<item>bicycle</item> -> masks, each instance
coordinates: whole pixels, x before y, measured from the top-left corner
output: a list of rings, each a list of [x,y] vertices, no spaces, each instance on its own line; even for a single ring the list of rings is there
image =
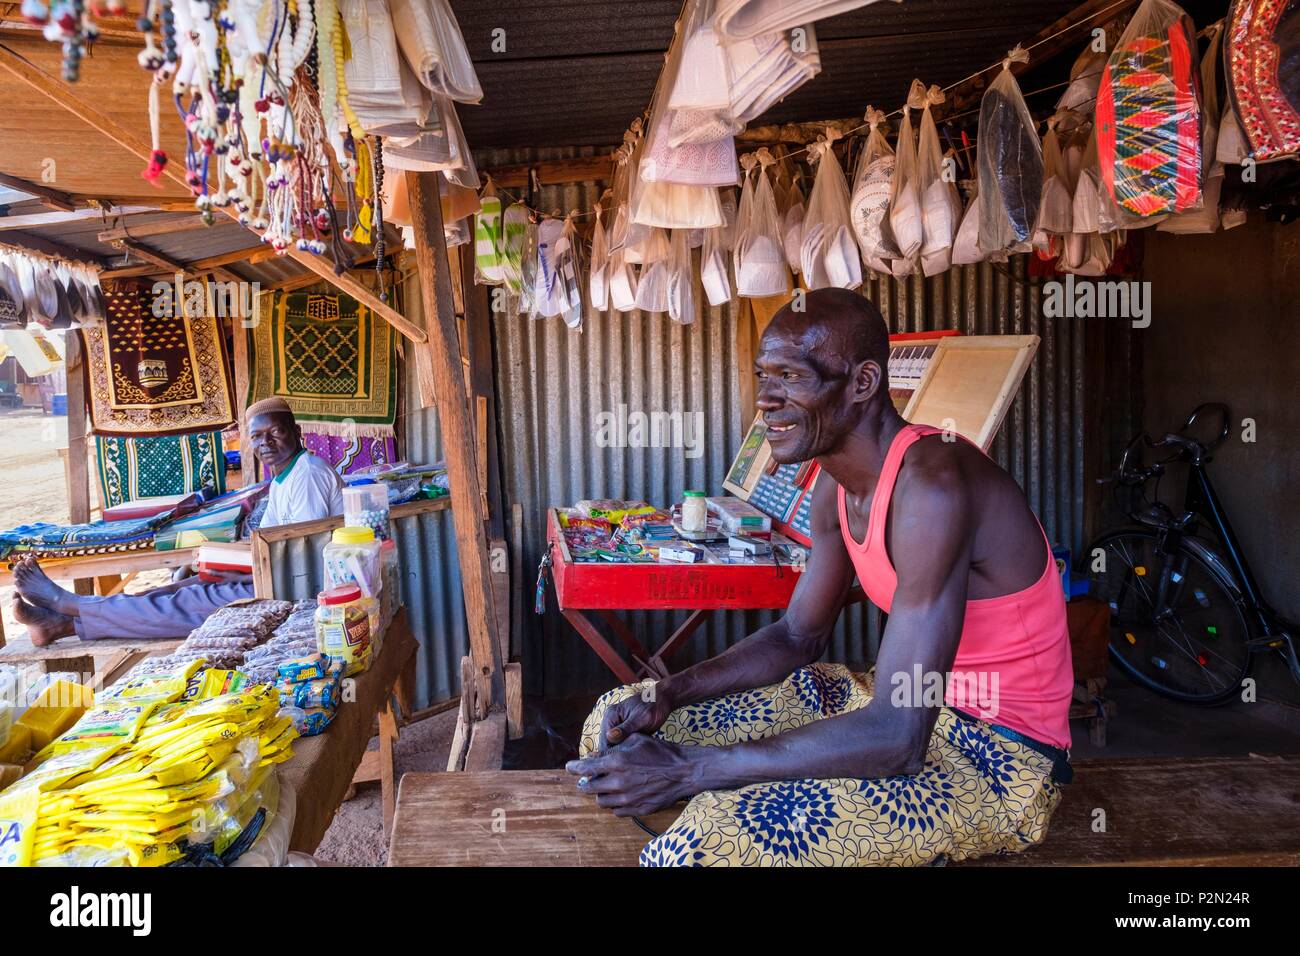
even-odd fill
[[[1212,454],[1229,436],[1230,411],[1222,402],[1198,405],[1180,430],[1154,442],[1148,433],[1138,433],[1126,448],[1113,478],[1098,480],[1132,492],[1129,505],[1120,504],[1136,526],[1106,532],[1089,548],[1090,594],[1108,604],[1111,612],[1110,654],[1117,666],[1140,684],[1173,699],[1206,705],[1224,702],[1239,694],[1256,655],[1273,650],[1284,658],[1293,678],[1300,684],[1300,665],[1292,639],[1298,625],[1285,619],[1266,602],[1206,469]],[[1184,462],[1190,465],[1182,513],[1177,515],[1159,499],[1159,483],[1169,465]],[[1223,417],[1217,437],[1207,446],[1189,434],[1202,414],[1214,411]],[[1145,465],[1145,449],[1175,449],[1171,457]],[[1153,497],[1147,498],[1146,485],[1155,478]]]

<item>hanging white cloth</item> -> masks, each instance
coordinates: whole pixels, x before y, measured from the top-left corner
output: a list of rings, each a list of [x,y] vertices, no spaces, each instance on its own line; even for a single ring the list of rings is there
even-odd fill
[[[479,103],[482,98],[482,90],[456,19],[447,0],[388,0],[397,39],[403,54],[422,84],[433,92],[463,103]]]

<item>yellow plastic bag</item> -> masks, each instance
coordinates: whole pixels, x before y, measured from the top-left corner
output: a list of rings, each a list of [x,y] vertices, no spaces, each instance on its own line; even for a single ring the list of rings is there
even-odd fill
[[[28,787],[20,788],[13,787],[0,796],[0,867],[24,867],[30,865],[33,844],[37,821],[39,794],[35,788]]]

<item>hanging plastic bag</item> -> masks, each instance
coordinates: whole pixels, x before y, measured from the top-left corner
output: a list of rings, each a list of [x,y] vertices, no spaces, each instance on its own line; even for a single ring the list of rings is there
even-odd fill
[[[1208,45],[1201,64],[1200,81],[1202,96],[1202,172],[1203,194],[1201,208],[1177,213],[1158,225],[1158,231],[1176,234],[1211,234],[1218,230],[1221,220],[1219,205],[1225,173],[1224,164],[1217,159],[1220,124],[1222,116],[1218,86],[1218,70],[1223,24],[1219,23],[1211,28]]]
[[[564,219],[560,240],[556,247],[555,264],[558,285],[563,299],[562,316],[566,324],[575,331],[581,331],[584,311],[581,282],[581,245],[574,220],[580,211],[574,209]]]
[[[588,291],[593,309],[604,312],[609,306],[609,263],[610,257],[609,246],[602,218],[602,207],[598,202],[593,208],[595,219],[592,237],[588,283]]]
[[[937,85],[921,90],[924,103],[920,125],[917,176],[923,216],[924,241],[920,252],[923,275],[930,276],[947,271],[951,264],[951,249],[962,218],[962,202],[956,186],[955,159],[947,166],[931,108],[946,101],[943,92]],[[914,82],[914,88],[921,86]]]
[[[475,218],[475,283],[482,285],[495,285],[503,282],[505,271],[502,228],[503,208],[490,176],[480,199],[480,208]]]
[[[529,215],[524,225],[521,265],[521,286],[519,309],[521,314],[534,318],[541,317],[545,303],[538,298],[539,232],[539,226]]]
[[[787,263],[791,270],[796,273],[800,271],[800,248],[807,201],[797,182],[791,184],[788,207],[782,223],[783,246]]]
[[[1143,0],[1112,52],[1102,77],[1097,104],[1098,151],[1103,183],[1128,223],[1145,226],[1168,214],[1199,208],[1202,204],[1201,115],[1195,27],[1182,8],[1169,0]]]
[[[868,106],[864,119],[870,124],[867,141],[859,157],[850,204],[850,217],[863,259],[868,266],[881,274],[889,274],[891,270],[887,261],[900,256],[889,225],[889,207],[896,156],[884,135],[885,116],[884,112]]]
[[[1075,60],[1070,73],[1070,83],[1056,105],[1057,112],[1069,110],[1084,116],[1090,117],[1094,114],[1098,91],[1107,59],[1106,52],[1095,50],[1091,41]]]
[[[1034,250],[1042,261],[1049,261],[1058,257],[1061,252],[1063,238],[1073,232],[1073,193],[1070,187],[1057,132],[1060,117],[1054,116],[1048,120],[1048,130],[1043,140],[1044,177],[1040,216],[1033,240]]]
[[[890,231],[899,255],[891,260],[891,270],[895,276],[908,275],[915,271],[916,262],[924,243],[924,222],[917,176],[917,151],[911,111],[921,106],[910,93],[909,100],[904,109],[897,142],[895,167],[891,181],[889,212]]]
[[[952,265],[959,266],[975,264],[984,261],[987,256],[978,248],[980,205],[978,194],[978,180],[970,180],[964,184],[968,197],[965,211],[953,245],[951,259]]]
[[[1032,118],[1011,68],[1011,63],[1027,63],[1029,58],[1022,47],[1016,46],[1003,61],[1002,71],[991,83],[981,102],[977,149],[981,201],[980,228],[980,248],[986,254],[1027,251],[1035,228],[1042,196],[1044,170],[1041,144]]]
[[[654,228],[642,250],[643,264],[636,293],[635,304],[636,308],[646,312],[659,313],[668,311],[669,261],[671,255],[671,247],[666,233],[663,229]]]
[[[842,134],[835,128],[828,127],[825,134],[809,147],[809,159],[818,166],[805,217],[800,252],[801,270],[805,284],[811,290],[829,287],[852,289],[861,285],[862,278],[860,254],[849,216],[849,197],[848,186],[833,147]]]
[[[701,252],[700,277],[709,305],[715,307],[723,305],[732,299],[732,285],[728,271],[726,250],[723,246],[725,229],[706,230]]]
[[[784,294],[790,288],[790,276],[785,260],[780,228],[780,219],[771,185],[766,171],[775,161],[768,150],[760,149],[754,154],[748,154],[741,160],[747,174],[746,187],[750,186],[748,180],[752,175],[753,181],[747,210],[743,191],[738,223],[744,223],[738,232],[734,257],[736,265],[736,291],[740,296],[757,297]]]
[[[458,23],[447,0],[389,0],[395,34],[406,60],[422,83],[429,89],[459,102],[480,103],[483,94]]]
[[[511,294],[520,294],[523,288],[523,264],[526,232],[530,217],[526,206],[520,203],[514,203],[506,209],[502,217],[502,276],[504,285]]]
[[[607,268],[609,304],[622,313],[634,310],[637,287],[636,273],[627,259],[627,250],[630,228],[629,197],[631,173],[634,166],[634,133],[630,131],[625,136],[623,145],[615,152],[616,163],[611,203],[615,211],[612,226],[608,234],[609,255]]]
[[[689,238],[686,230],[674,230],[672,234],[670,256],[668,268],[667,309],[671,320],[683,325],[688,325],[694,322],[696,310],[696,299],[694,289],[693,257],[689,244]]]

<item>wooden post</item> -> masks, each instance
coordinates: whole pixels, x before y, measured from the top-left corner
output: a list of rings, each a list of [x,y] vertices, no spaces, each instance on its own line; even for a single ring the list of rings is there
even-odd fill
[[[498,646],[492,638],[494,617],[488,544],[483,519],[476,449],[476,430],[465,388],[443,228],[437,173],[405,173],[411,212],[427,342],[413,347],[426,353],[443,439],[475,681],[475,716],[480,719],[505,706],[504,682]]]
[[[82,524],[90,522],[90,499],[85,388],[82,341],[79,331],[65,336],[66,345],[65,364],[67,387],[67,475],[70,524]],[[74,581],[74,592],[83,595],[94,594],[92,579],[78,579]]]
[[[250,373],[250,366],[247,330],[244,326],[245,317],[236,317],[231,320],[233,349],[232,356],[235,395],[233,402],[239,434],[240,466],[240,487],[247,488],[257,482],[257,465],[247,430],[245,419]],[[254,310],[260,309],[260,301],[254,301]]]

